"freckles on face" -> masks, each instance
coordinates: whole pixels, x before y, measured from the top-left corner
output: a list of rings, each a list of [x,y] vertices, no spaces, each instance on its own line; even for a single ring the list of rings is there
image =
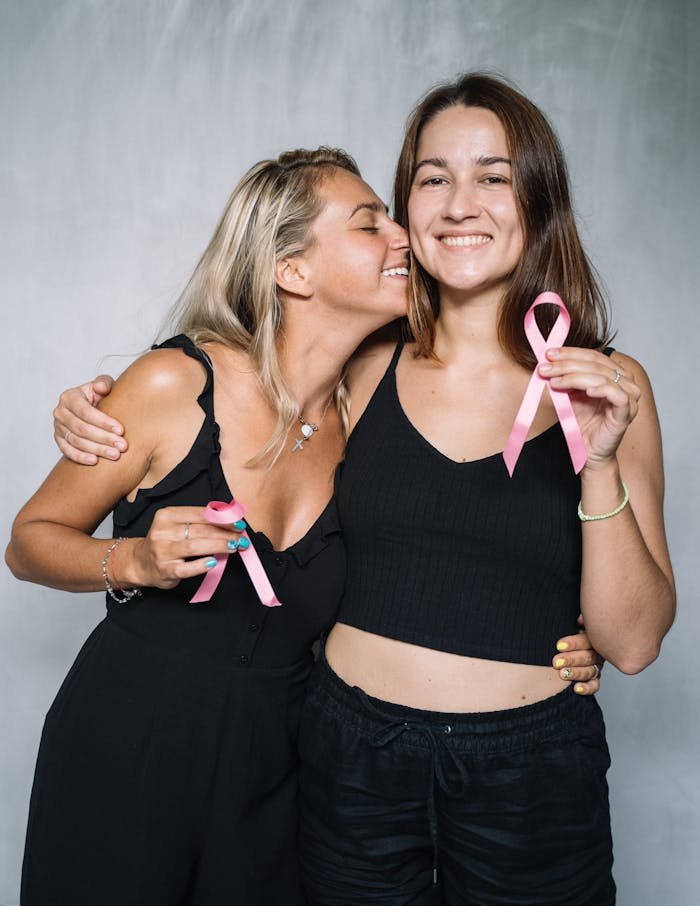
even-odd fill
[[[436,279],[442,291],[475,292],[505,288],[506,282],[522,255],[523,244],[522,229],[514,193],[511,158],[504,129],[497,116],[487,109],[456,105],[437,114],[423,127],[417,147],[415,171],[408,203],[409,229],[413,253],[428,273]]]
[[[405,313],[406,304],[408,245],[407,233],[388,217],[385,205],[367,184],[352,173],[340,170],[324,180],[321,190],[324,206],[313,225],[314,244],[309,256],[317,298],[328,307],[338,310],[376,313],[383,317],[383,323]]]

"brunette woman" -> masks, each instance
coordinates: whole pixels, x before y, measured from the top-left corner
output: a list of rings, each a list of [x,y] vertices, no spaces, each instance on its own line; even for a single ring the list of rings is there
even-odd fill
[[[471,74],[429,93],[410,116],[395,179],[394,207],[397,220],[409,229],[414,262],[410,276],[409,317],[414,341],[377,343],[350,370],[351,432],[337,498],[349,561],[345,596],[307,696],[301,726],[302,788],[301,856],[307,892],[313,904],[506,904],[607,906],[615,901],[606,773],[609,760],[600,708],[594,698],[577,697],[548,666],[555,639],[572,631],[580,609],[593,646],[623,673],[636,674],[654,660],[674,615],[674,586],[662,519],[663,479],[659,428],[649,381],[637,361],[606,346],[608,333],[600,292],[577,235],[562,152],[544,115],[514,87],[487,75]],[[545,392],[512,478],[502,454],[534,366],[554,390],[569,394],[588,457],[577,477],[549,394]],[[566,347],[552,349],[538,366],[523,329],[524,316],[543,291],[559,293],[572,317]],[[540,333],[546,338],[560,310],[537,308]]]

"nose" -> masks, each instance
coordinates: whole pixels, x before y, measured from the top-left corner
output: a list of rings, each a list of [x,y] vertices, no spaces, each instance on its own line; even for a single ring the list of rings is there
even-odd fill
[[[479,216],[480,210],[477,197],[476,188],[471,182],[464,181],[454,183],[445,197],[445,207],[443,213],[446,219],[457,221]]]
[[[398,224],[394,222],[392,228],[392,235],[390,241],[390,247],[395,250],[399,250],[403,249],[408,250],[409,246],[409,239],[408,232]]]

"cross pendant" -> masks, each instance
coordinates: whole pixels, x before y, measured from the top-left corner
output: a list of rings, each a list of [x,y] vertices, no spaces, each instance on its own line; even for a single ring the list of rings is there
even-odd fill
[[[292,452],[296,451],[297,449],[302,450],[303,450],[303,443],[305,439],[303,437],[295,441],[295,444],[292,450]]]

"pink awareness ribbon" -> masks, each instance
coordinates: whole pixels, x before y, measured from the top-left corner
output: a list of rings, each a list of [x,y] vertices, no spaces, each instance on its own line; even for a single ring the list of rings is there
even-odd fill
[[[258,555],[246,531],[240,534],[251,542],[247,549],[238,551],[262,605],[269,607],[282,606],[277,598]],[[211,501],[204,510],[204,519],[212,524],[230,526],[244,516],[247,510],[242,503],[233,500],[229,503]],[[198,603],[210,600],[220,583],[229,555],[215,555],[217,564],[208,571],[199,588],[189,603]]]
[[[528,310],[524,319],[524,330],[531,347],[537,359],[537,363],[525,393],[503,453],[505,464],[511,477],[535,416],[544,388],[548,389],[562,428],[576,475],[580,472],[587,460],[587,450],[567,392],[553,389],[548,380],[539,375],[539,365],[547,362],[546,355],[547,348],[557,348],[563,345],[570,328],[570,315],[563,301],[555,292],[544,292],[537,297]],[[541,304],[555,304],[559,309],[559,314],[546,340],[541,333],[534,317],[534,309]]]

